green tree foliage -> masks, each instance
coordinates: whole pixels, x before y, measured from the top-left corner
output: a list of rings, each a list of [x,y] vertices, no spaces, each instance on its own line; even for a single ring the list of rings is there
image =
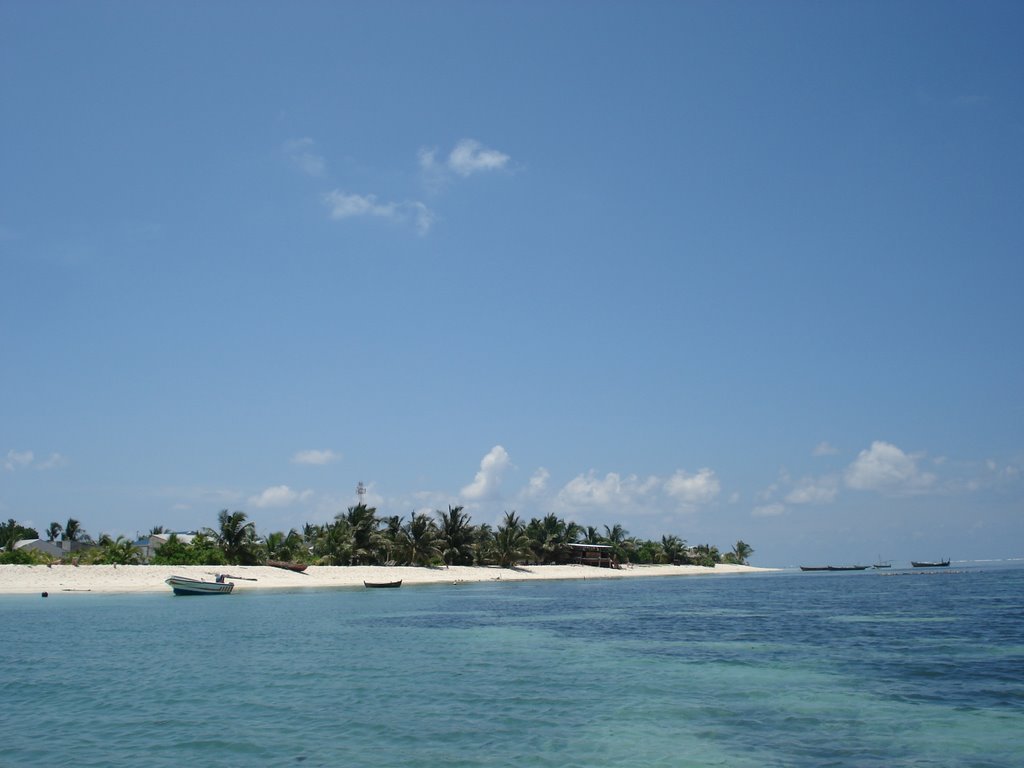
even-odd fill
[[[717,547],[707,544],[702,544],[694,547],[691,551],[690,557],[693,564],[708,567],[713,567],[718,563],[722,562],[721,556]]]
[[[303,536],[293,528],[286,534],[282,532],[275,532],[268,535],[264,543],[265,555],[267,560],[273,560],[291,562],[303,562],[308,560],[308,551],[304,543]]]
[[[404,530],[404,547],[407,561],[413,565],[428,566],[441,559],[442,546],[437,525],[429,515],[414,512]]]
[[[63,526],[57,522],[51,522],[47,530],[47,541],[54,542],[63,534]]]
[[[14,551],[14,546],[19,540],[28,539],[39,539],[38,532],[34,529],[20,525],[17,521],[12,518],[5,523],[0,523],[0,549],[9,552]]]
[[[667,534],[658,541],[630,537],[621,524],[585,528],[552,514],[524,523],[515,512],[507,512],[496,530],[486,523],[474,525],[462,506],[449,506],[447,511],[437,510],[433,515],[414,513],[407,522],[402,516],[377,517],[377,510],[360,503],[335,516],[334,520],[323,525],[308,523],[300,530],[269,533],[262,542],[257,536],[255,524],[242,511],[220,511],[217,530],[207,528],[187,545],[174,536],[154,553],[152,563],[170,565],[255,565],[268,559],[296,562],[315,562],[325,565],[372,565],[390,563],[401,565],[497,565],[508,567],[523,563],[556,564],[572,560],[570,543],[610,544],[613,558],[618,562],[714,565],[720,562],[745,562],[754,549],[741,540],[724,557],[710,543],[688,548],[685,539]],[[98,549],[82,558],[94,562],[132,562],[130,542],[101,535]],[[52,523],[47,535],[88,539],[78,522],[72,518],[64,526]],[[35,532],[24,528],[17,538],[35,538]],[[16,521],[0,524],[0,533],[9,532]],[[1,536],[0,546],[7,546]]]
[[[112,539],[104,534],[99,542],[100,546],[96,553],[91,559],[92,563],[103,564],[133,565],[139,563],[141,554],[133,542],[122,536]]]
[[[529,538],[525,531],[525,527],[514,511],[506,512],[502,523],[495,532],[492,552],[497,564],[503,567],[512,567],[528,559],[532,554]]]
[[[377,564],[382,540],[375,508],[360,503],[348,509],[346,519],[349,528],[351,548],[349,555],[349,564],[354,565]]]
[[[583,529],[574,522],[566,522],[554,514],[549,514],[542,519],[533,518],[525,529],[529,542],[534,561],[540,564],[557,564],[566,562],[569,558],[569,544],[577,542],[583,534]]]
[[[749,557],[753,554],[754,550],[750,545],[739,539],[734,546],[731,552],[727,553],[723,558],[723,562],[746,565]]]
[[[470,521],[470,516],[464,512],[461,506],[453,507],[449,506],[447,512],[437,511],[438,519],[438,534],[440,554],[446,565],[471,565],[474,559],[474,531]]]
[[[247,520],[246,514],[240,511],[230,512],[225,508],[219,513],[218,522],[219,530],[207,529],[207,533],[216,541],[217,545],[223,552],[228,564],[253,565],[259,562],[259,551],[254,523]]]
[[[10,551],[6,551],[0,550],[0,564],[7,565],[38,565],[49,564],[55,559],[45,553],[36,550],[24,548]]]
[[[166,542],[155,551],[151,563],[161,565],[224,565],[228,564],[223,551],[209,534],[200,533],[188,544],[181,542],[176,534],[172,534]]]
[[[613,558],[618,562],[629,562],[629,554],[632,549],[632,543],[627,540],[628,532],[619,524],[615,524],[609,528],[608,524],[604,526],[605,532],[602,542],[611,546]]]
[[[475,527],[471,546],[473,553],[473,564],[478,565],[490,564],[494,562],[493,555],[495,543],[494,532],[489,524],[485,523]]]
[[[71,542],[85,541],[89,538],[85,531],[78,520],[73,518],[69,518],[63,528],[62,536],[63,540]]]

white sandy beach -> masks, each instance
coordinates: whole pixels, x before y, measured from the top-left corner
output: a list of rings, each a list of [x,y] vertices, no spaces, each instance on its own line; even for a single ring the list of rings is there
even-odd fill
[[[454,584],[493,581],[522,581],[572,579],[612,579],[663,576],[689,576],[767,572],[774,569],[735,565],[719,565],[714,567],[658,565],[654,566],[628,566],[618,570],[579,565],[522,566],[515,568],[454,566],[445,568],[361,566],[310,566],[304,574],[267,566],[183,566],[141,565],[132,566],[95,565],[0,565],[0,594],[29,594],[46,592],[51,596],[91,593],[131,593],[171,591],[164,582],[171,574],[212,581],[217,573],[226,573],[235,584],[235,592],[266,589],[362,588],[364,581],[378,582],[403,581],[403,585]]]

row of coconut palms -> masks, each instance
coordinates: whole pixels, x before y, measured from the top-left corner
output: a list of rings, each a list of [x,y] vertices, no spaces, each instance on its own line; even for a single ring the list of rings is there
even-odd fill
[[[413,512],[407,520],[400,516],[378,516],[376,509],[360,503],[325,524],[305,524],[302,529],[260,535],[244,511],[220,511],[216,528],[206,528],[186,542],[172,535],[150,561],[156,564],[257,565],[271,560],[330,565],[496,565],[507,567],[523,564],[558,564],[572,561],[571,544],[598,544],[608,546],[614,563],[668,563],[712,566],[720,562],[745,563],[754,550],[742,540],[723,556],[715,545],[690,546],[679,536],[667,535],[656,541],[631,537],[622,526],[584,527],[553,514],[525,521],[514,512],[507,512],[498,527],[474,523],[461,505],[429,513]],[[141,562],[141,551],[123,536],[113,538],[103,533],[94,543],[77,520],[69,519],[65,526],[53,522],[47,532],[49,538],[89,542],[94,546],[74,553],[77,562],[129,564]],[[0,556],[0,562],[36,562],[40,555],[11,552]],[[11,533],[29,531],[8,520]],[[158,525],[150,534],[164,533]]]
[[[745,563],[754,550],[742,541],[737,542],[732,551],[722,555],[717,548],[708,544],[691,547],[679,536],[663,536],[659,542],[631,537],[621,525],[586,528],[552,514],[525,522],[514,512],[507,512],[496,529],[486,523],[475,525],[461,505],[429,513],[413,512],[408,519],[400,516],[378,516],[375,508],[359,503],[325,524],[305,524],[301,531],[275,532],[261,538],[244,512],[220,511],[217,529],[207,528],[186,545],[173,538],[156,552],[154,562],[172,564],[202,563],[257,564],[271,560],[336,565],[478,565],[559,564],[572,560],[571,544],[600,544],[610,547],[612,559],[618,563],[664,563],[714,565],[720,562]]]

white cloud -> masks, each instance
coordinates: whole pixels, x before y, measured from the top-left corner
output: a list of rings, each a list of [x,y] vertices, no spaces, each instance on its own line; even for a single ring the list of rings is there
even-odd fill
[[[331,450],[323,450],[311,449],[298,452],[291,459],[292,463],[310,465],[324,465],[335,462],[340,461],[343,456]]]
[[[874,441],[869,449],[862,450],[855,461],[846,469],[845,482],[848,487],[858,490],[871,490],[889,493],[912,493],[924,491],[935,483],[935,475],[920,470],[916,464],[920,456],[908,454],[896,446],[882,441]]]
[[[346,193],[340,190],[334,190],[323,195],[323,200],[329,211],[329,216],[335,220],[365,217],[375,217],[401,224],[411,221],[420,235],[426,235],[432,226],[433,214],[427,206],[419,201],[378,203],[376,196],[371,194],[363,195]]]
[[[586,475],[579,475],[564,486],[558,494],[558,501],[563,505],[570,507],[617,509],[634,504],[637,499],[649,495],[651,491],[657,487],[658,479],[652,476],[642,480],[637,475],[630,475],[624,478],[617,473],[611,472],[602,477],[598,476],[594,470],[590,470]]]
[[[752,515],[756,517],[773,517],[782,515],[785,511],[785,505],[778,503],[774,503],[755,507],[752,511]]]
[[[457,174],[466,177],[478,172],[496,170],[503,168],[509,160],[509,156],[499,151],[483,147],[479,142],[472,139],[463,139],[457,143],[451,152],[448,159],[448,166]]]
[[[281,507],[286,507],[298,501],[305,501],[312,496],[312,491],[307,490],[300,492],[294,490],[285,485],[280,485],[267,488],[258,495],[249,498],[249,504],[258,508]]]
[[[472,139],[461,139],[443,161],[439,161],[436,148],[421,148],[418,152],[419,167],[424,171],[429,181],[436,183],[443,180],[449,171],[465,178],[477,173],[503,169],[508,164],[510,157],[502,152],[484,147],[480,142]]]
[[[15,471],[21,469],[30,468],[41,471],[66,466],[67,460],[60,454],[55,452],[45,459],[37,461],[33,450],[17,451],[12,449],[8,451],[4,459],[4,468],[8,471]]]
[[[831,503],[837,496],[839,489],[839,477],[832,475],[818,478],[802,478],[784,499],[788,502],[795,504],[814,504]]]
[[[434,214],[427,206],[422,203],[414,201],[408,204],[414,223],[417,233],[422,236],[428,234],[433,224],[434,218]]]
[[[530,478],[528,486],[525,491],[525,495],[530,498],[541,496],[546,492],[548,481],[550,477],[549,471],[542,467],[537,469],[533,476]]]
[[[314,141],[309,137],[286,141],[284,150],[291,163],[302,172],[310,176],[318,177],[323,175],[326,169],[326,163],[323,157],[314,152]]]
[[[675,472],[664,484],[665,492],[671,497],[680,501],[685,505],[690,506],[710,502],[720,493],[720,484],[714,471],[708,468],[701,468],[696,474],[691,475],[680,469]]]
[[[395,203],[378,204],[375,195],[368,195],[348,194],[338,190],[334,190],[324,195],[324,200],[329,209],[331,218],[338,219],[367,216],[374,216],[392,219],[397,216],[397,207]]]
[[[461,491],[462,496],[469,500],[476,501],[498,498],[504,470],[508,467],[510,462],[509,455],[502,446],[496,445],[491,450],[481,461],[479,470],[476,474],[472,483],[464,487]]]
[[[428,172],[435,172],[438,168],[438,164],[436,158],[436,149],[421,148],[418,152],[418,159],[421,169]]]
[[[819,456],[834,455],[838,453],[838,449],[833,446],[826,441],[821,441],[814,449],[812,453],[815,456]]]
[[[64,456],[56,452],[51,454],[48,458],[34,465],[35,469],[44,470],[61,467],[66,465],[67,461]]]
[[[18,452],[12,449],[6,454],[4,466],[6,470],[11,471],[28,466],[34,461],[34,452],[30,450]]]

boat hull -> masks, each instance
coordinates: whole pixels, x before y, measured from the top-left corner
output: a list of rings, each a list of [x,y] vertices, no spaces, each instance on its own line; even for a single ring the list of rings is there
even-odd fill
[[[842,571],[861,571],[865,570],[869,567],[857,565],[851,566],[829,566],[800,566],[800,571],[825,571],[829,572]]]
[[[207,595],[229,594],[233,591],[234,583],[230,582],[210,582],[182,577],[172,576],[164,581],[172,588],[174,595],[184,596]]]
[[[304,563],[297,563],[282,561],[268,560],[267,565],[269,566],[301,573],[306,571],[308,564]]]
[[[913,561],[911,563],[912,567],[917,568],[931,568],[948,567],[950,563],[949,559],[944,561],[929,562]]]
[[[364,581],[364,587],[376,589],[397,588],[401,587],[402,583],[402,580],[391,582],[370,582]]]

